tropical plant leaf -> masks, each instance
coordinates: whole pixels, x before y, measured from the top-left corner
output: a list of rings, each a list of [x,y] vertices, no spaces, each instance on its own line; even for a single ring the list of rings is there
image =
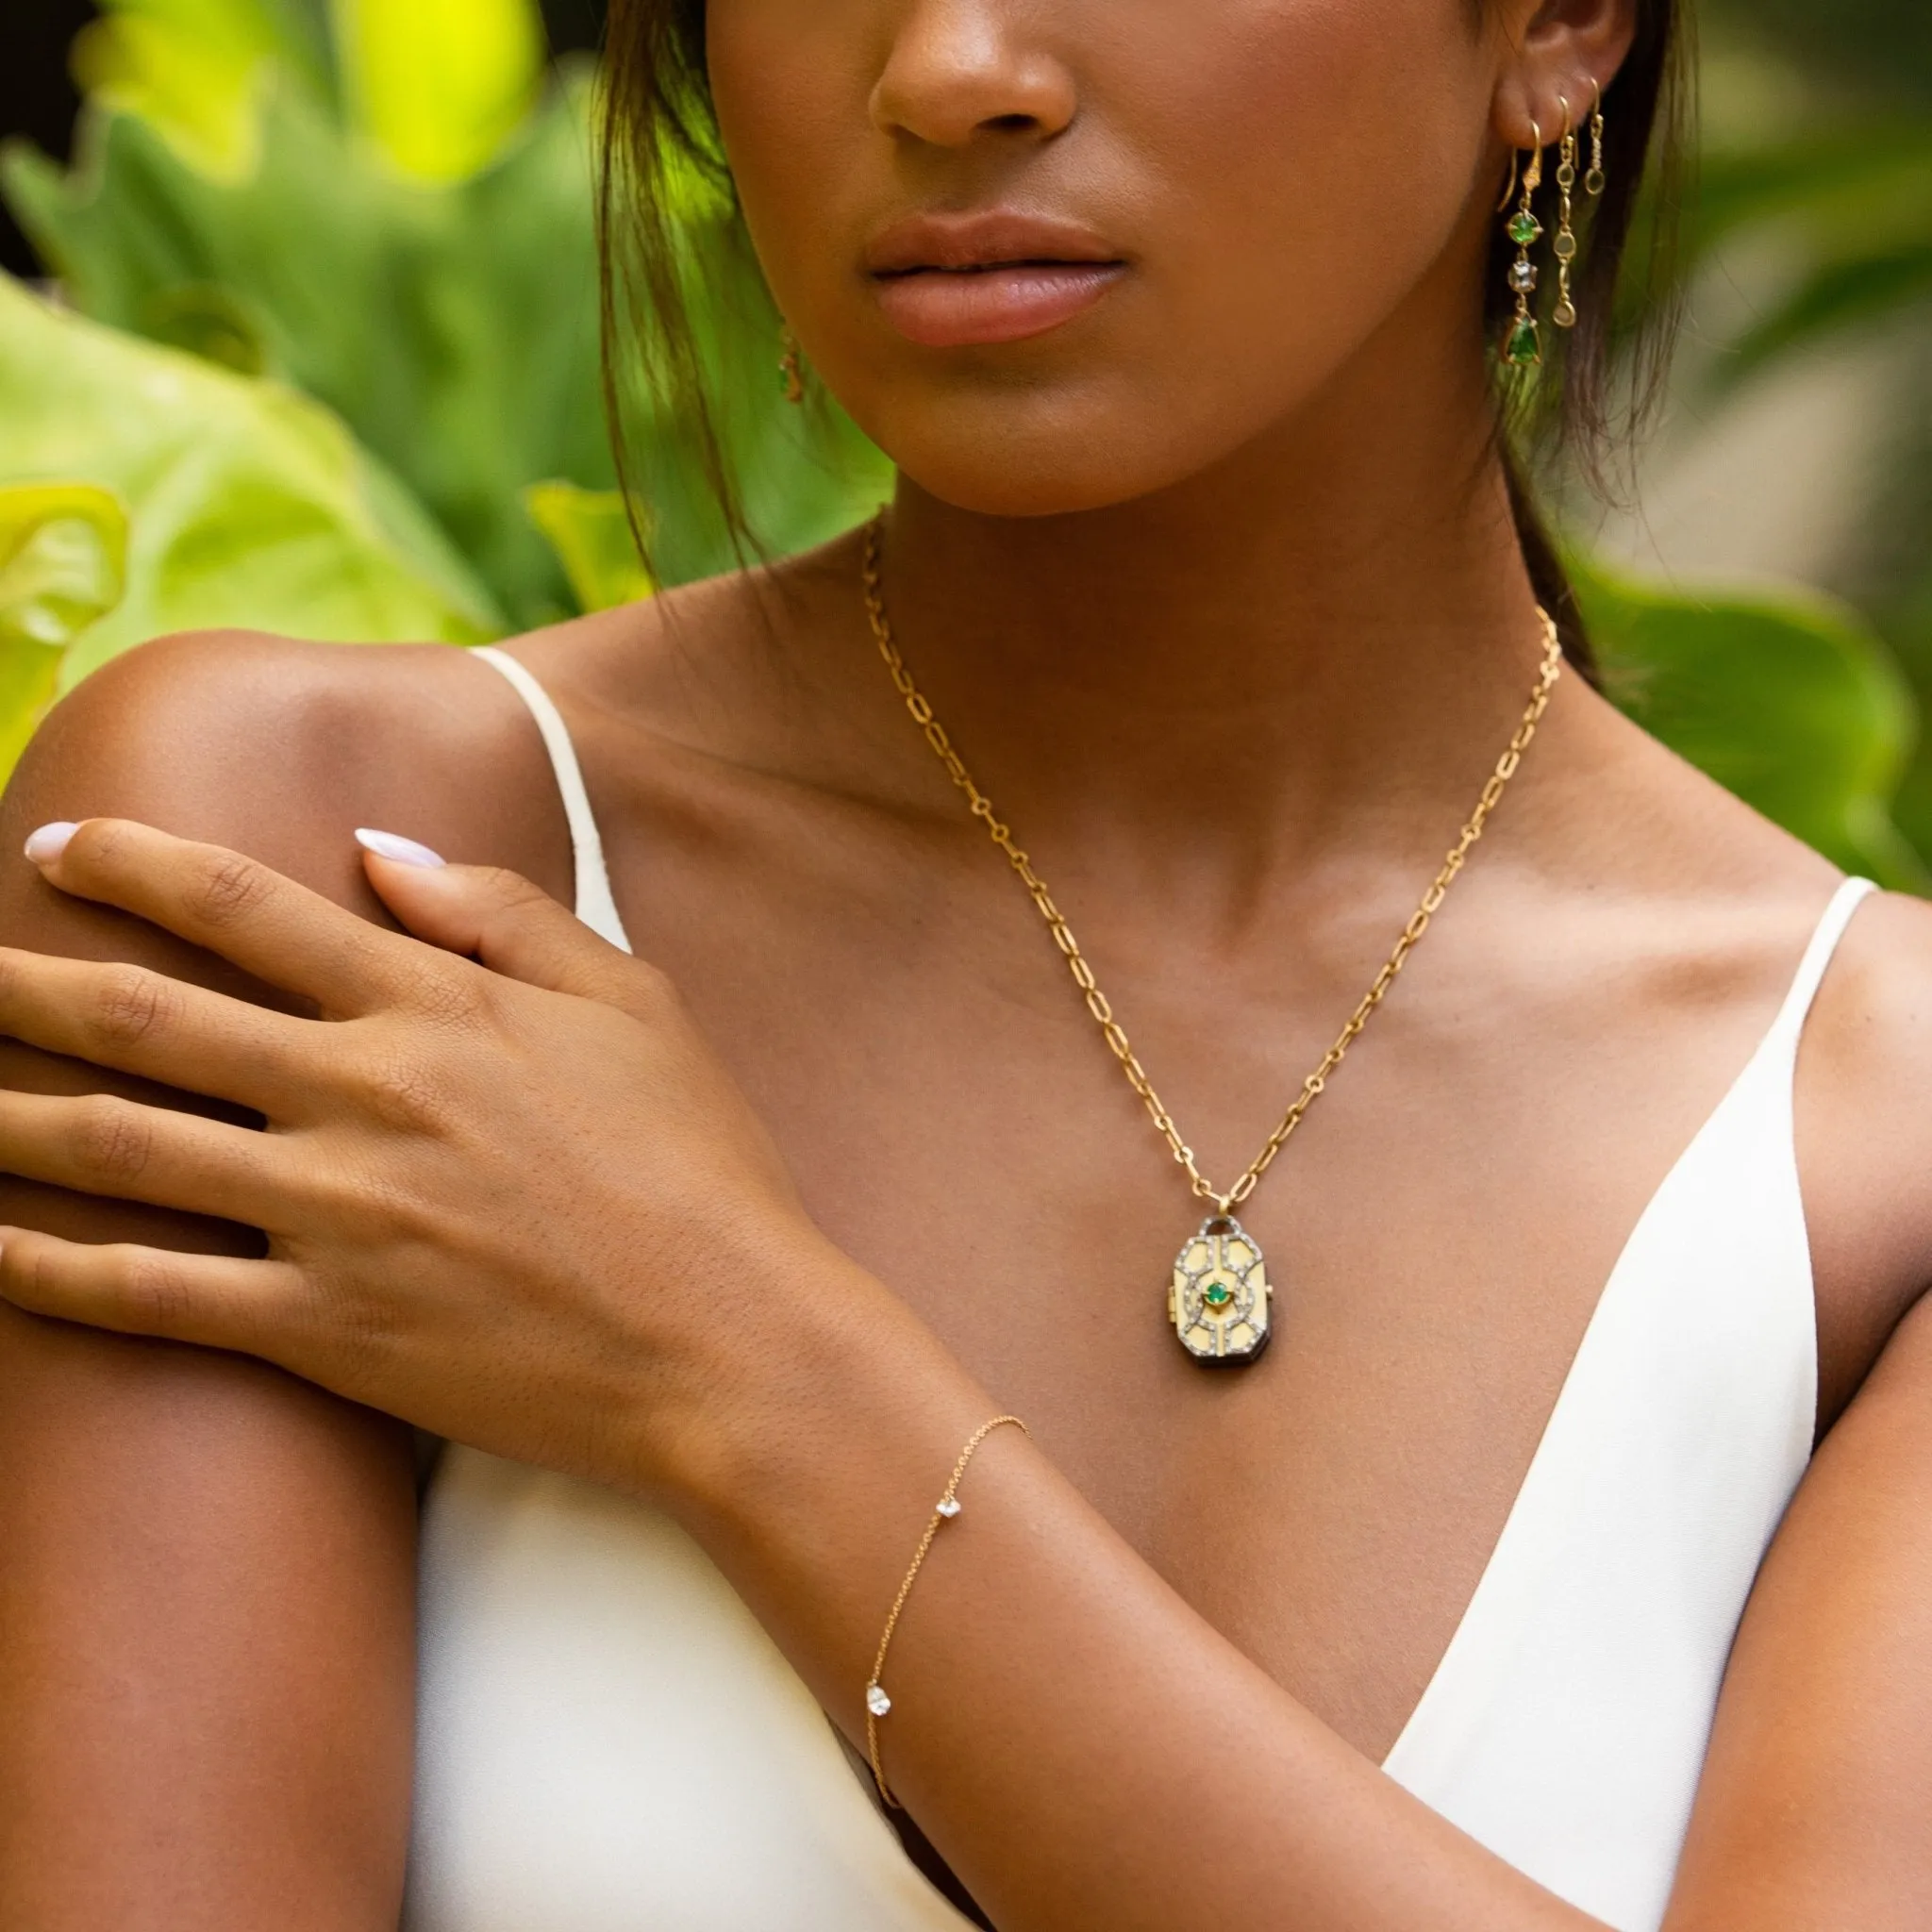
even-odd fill
[[[565,481],[552,481],[531,487],[524,495],[528,513],[557,553],[583,611],[606,610],[650,596],[656,588],[639,554],[635,532],[623,494],[618,491],[588,491]]]
[[[1781,358],[1842,337],[1856,329],[1881,325],[1907,308],[1932,295],[1932,235],[1917,246],[1822,265],[1806,276],[1791,293],[1755,321],[1714,365],[1714,375],[1721,387],[1740,384]]]
[[[0,644],[24,643],[53,650],[64,650],[92,624],[118,605],[125,591],[128,520],[117,496],[96,485],[55,482],[0,486]]]
[[[357,122],[402,174],[417,181],[443,185],[464,181],[494,161],[527,119],[538,99],[546,45],[542,20],[532,0],[331,0],[344,92]]]
[[[125,514],[117,497],[96,486],[66,483],[0,486],[0,774],[11,768],[56,693],[62,654],[91,625],[117,606],[124,592],[127,532]]]
[[[518,500],[525,486],[559,475],[591,490],[615,486],[599,384],[595,253],[581,84],[552,98],[498,165],[451,190],[415,187],[341,129],[308,90],[279,83],[269,100],[259,163],[247,181],[217,182],[191,168],[140,118],[119,114],[93,128],[88,161],[73,175],[17,147],[0,168],[9,201],[76,306],[99,322],[273,373],[329,406],[410,487],[522,626],[551,621],[573,608],[568,585]]]
[[[344,133],[309,87],[285,87],[268,94],[260,163],[247,182],[215,182],[195,172],[139,118],[118,115],[95,129],[90,161],[73,175],[19,148],[0,167],[8,199],[80,308],[97,320],[280,375],[332,407],[432,511],[520,627],[550,622],[576,607],[559,562],[523,509],[524,491],[557,478],[594,492],[616,489],[601,387],[587,74],[555,91],[491,168],[448,189],[411,185]],[[694,173],[677,198],[702,360],[753,519],[756,550],[786,552],[830,535],[871,507],[890,485],[885,462],[825,399],[799,411],[782,403],[776,373],[778,319],[729,201]],[[671,584],[732,567],[741,555],[711,497],[689,401],[648,400],[634,382],[637,486],[649,509],[658,575]]]
[[[130,523],[125,596],[76,638],[61,666],[63,687],[125,647],[168,630],[221,626],[260,627],[332,641],[479,641],[505,628],[490,599],[415,503],[324,408],[275,383],[246,380],[185,355],[147,345],[58,310],[0,276],[0,484],[82,479],[125,503]]]
[[[1693,595],[1666,591],[1578,560],[1574,572],[1586,619],[1605,658],[1613,695],[1635,719],[1710,776],[1841,866],[1898,889],[1924,891],[1932,878],[1890,813],[1917,731],[1912,692],[1880,641],[1848,608],[1807,592]]]
[[[275,22],[258,0],[108,0],[104,16],[86,26],[75,43],[74,63],[77,79],[104,107],[139,114],[162,133],[185,158],[218,178],[241,179],[252,170],[258,154],[258,92],[265,65],[279,51]]]
[[[1893,239],[1925,233],[1932,225],[1932,129],[1918,121],[1829,130],[1752,149],[1718,149],[1703,156],[1688,235],[1702,255],[1740,230],[1769,225],[1803,225],[1812,240],[1838,252],[1874,238]]]

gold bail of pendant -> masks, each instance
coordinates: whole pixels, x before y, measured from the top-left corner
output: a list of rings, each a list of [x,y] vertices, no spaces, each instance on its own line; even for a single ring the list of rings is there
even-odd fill
[[[1209,1216],[1176,1257],[1169,1297],[1169,1315],[1183,1348],[1206,1367],[1242,1367],[1257,1361],[1272,1339],[1272,1288],[1260,1247],[1224,1207]]]

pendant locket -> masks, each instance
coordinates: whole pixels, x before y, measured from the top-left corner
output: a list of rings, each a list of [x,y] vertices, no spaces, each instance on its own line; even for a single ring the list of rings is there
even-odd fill
[[[1169,1314],[1182,1346],[1204,1366],[1249,1366],[1262,1355],[1272,1336],[1272,1290],[1260,1247],[1231,1214],[1211,1214],[1176,1257],[1169,1298]]]

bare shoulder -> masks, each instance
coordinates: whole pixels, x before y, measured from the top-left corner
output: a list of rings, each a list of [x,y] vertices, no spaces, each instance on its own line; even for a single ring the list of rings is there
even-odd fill
[[[362,824],[406,832],[456,857],[509,864],[537,875],[568,876],[568,851],[541,746],[527,715],[505,682],[449,646],[335,646],[234,631],[160,639],[106,666],[71,693],[45,722],[6,794],[0,836],[9,840],[44,821],[110,815],[142,818],[184,836],[234,845],[375,916],[374,898],[365,899],[350,834]]]
[[[1932,1288],[1932,903],[1886,893],[1860,908],[1827,974],[1804,1041],[1798,1085],[1800,1155],[1821,1302],[1864,1310],[1860,1352],[1874,1359],[1904,1314]],[[1827,1415],[1854,1391],[1827,1389]]]

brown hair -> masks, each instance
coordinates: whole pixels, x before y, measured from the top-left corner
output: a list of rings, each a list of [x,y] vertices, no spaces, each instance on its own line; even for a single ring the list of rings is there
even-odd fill
[[[1690,0],[1636,0],[1637,32],[1626,60],[1604,98],[1606,189],[1599,199],[1577,195],[1581,248],[1574,281],[1575,329],[1544,331],[1546,364],[1531,377],[1498,375],[1499,426],[1518,534],[1538,596],[1561,627],[1568,654],[1590,675],[1595,670],[1579,608],[1530,482],[1529,457],[1565,458],[1599,494],[1607,491],[1613,456],[1632,439],[1659,394],[1675,322],[1674,245],[1690,147]],[[598,219],[603,258],[607,392],[623,471],[622,379],[639,343],[658,391],[684,402],[696,455],[734,541],[749,541],[736,482],[707,398],[691,325],[688,262],[679,258],[672,203],[675,175],[688,170],[729,194],[730,175],[712,112],[705,64],[706,0],[609,0]],[[1505,279],[1512,250],[1497,224],[1486,292],[1486,325],[1499,342],[1514,303]],[[1547,170],[1540,212],[1554,230],[1556,183]]]

